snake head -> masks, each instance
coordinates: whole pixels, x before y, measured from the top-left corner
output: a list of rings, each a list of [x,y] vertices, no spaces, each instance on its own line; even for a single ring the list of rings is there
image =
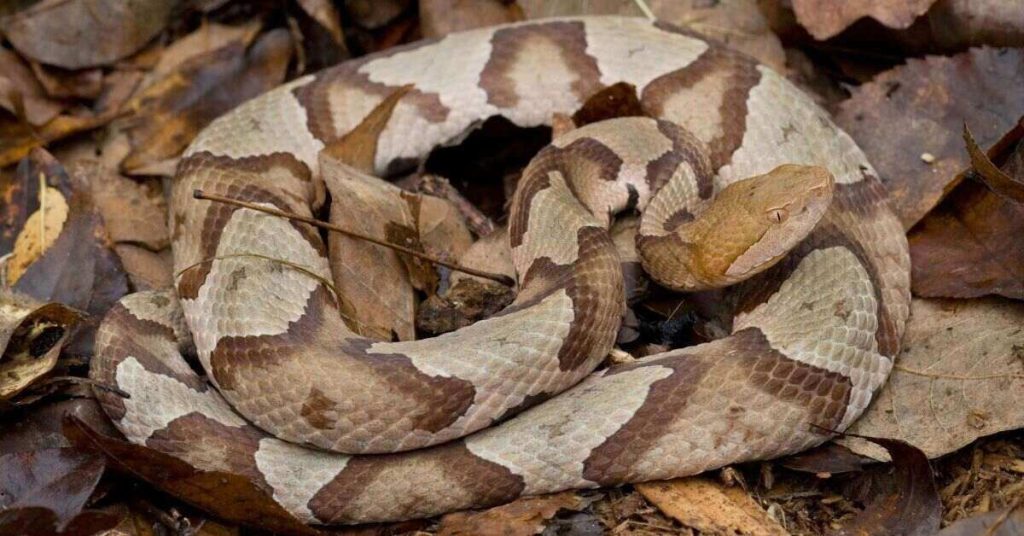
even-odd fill
[[[780,166],[765,174],[753,177],[731,184],[720,193],[715,203],[735,204],[730,210],[736,211],[738,217],[733,220],[741,222],[746,245],[740,240],[734,256],[724,273],[727,279],[736,280],[745,279],[774,265],[815,228],[831,204],[834,188],[834,177],[824,167],[787,164]]]

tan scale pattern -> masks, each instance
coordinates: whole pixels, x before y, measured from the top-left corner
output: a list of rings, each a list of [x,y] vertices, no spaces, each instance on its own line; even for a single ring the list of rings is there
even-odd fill
[[[223,390],[213,390],[184,363],[180,305],[166,293],[133,294],[109,314],[99,330],[91,376],[130,392],[128,401],[102,390],[96,396],[129,439],[180,457],[198,467],[246,474],[296,516],[309,522],[350,523],[407,519],[502,502],[523,494],[687,475],[725,464],[795,452],[824,440],[810,425],[842,429],[855,419],[892,366],[910,303],[907,242],[864,155],[811,100],[773,72],[678,29],[612,16],[535,22],[457,34],[368,57],[292,83],[242,106],[205,129],[181,164],[171,203],[177,269],[190,268],[176,285],[202,363]],[[499,113],[524,126],[546,122],[553,112],[571,113],[588,88],[621,81],[636,84],[650,110],[682,127],[642,120],[613,129],[580,130],[532,164],[517,193],[508,234],[522,290],[512,307],[495,318],[448,336],[418,343],[379,343],[351,336],[338,316],[333,295],[319,280],[328,270],[316,231],[191,199],[191,189],[202,188],[308,213],[323,201],[315,156],[324,143],[346,133],[389,91],[413,83],[378,144],[377,169],[424,157],[429,148],[458,139],[475,123]],[[585,376],[610,348],[622,308],[622,282],[616,249],[604,230],[608,212],[639,205],[658,190],[640,226],[673,237],[707,211],[707,199],[725,186],[785,163],[824,165],[836,178],[833,203],[818,225],[784,260],[729,293],[739,312],[731,337],[590,375],[560,395],[553,391]],[[508,409],[551,397],[548,401],[467,438],[410,452],[367,456],[328,453],[272,438],[234,412],[288,440],[361,450],[402,450],[461,435],[505,415]],[[252,257],[253,253],[282,257],[304,269]],[[497,74],[488,91],[481,77],[489,64]],[[275,284],[260,293],[253,276]],[[707,106],[686,108],[680,94]],[[494,40],[498,32],[530,38]],[[499,362],[518,377],[501,378]],[[602,208],[593,217],[578,202]]]

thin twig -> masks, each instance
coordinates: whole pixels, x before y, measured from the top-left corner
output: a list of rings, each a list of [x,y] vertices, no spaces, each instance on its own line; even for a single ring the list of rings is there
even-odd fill
[[[647,4],[645,0],[634,0],[634,3],[647,19],[653,22],[657,20],[655,15]]]
[[[462,266],[458,264],[442,260],[421,252],[346,229],[324,221],[252,203],[218,195],[205,193],[201,190],[194,190],[193,197],[197,199],[207,200],[229,204],[284,218],[298,221],[363,240],[407,254],[425,261],[475,276],[492,280],[508,286],[514,286],[515,282],[512,278],[502,274],[496,274]]]

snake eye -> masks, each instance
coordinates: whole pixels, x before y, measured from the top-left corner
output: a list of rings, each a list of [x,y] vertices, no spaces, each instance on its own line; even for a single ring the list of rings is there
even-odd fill
[[[787,210],[783,209],[773,209],[768,212],[768,218],[771,223],[782,223],[787,219],[789,215]]]

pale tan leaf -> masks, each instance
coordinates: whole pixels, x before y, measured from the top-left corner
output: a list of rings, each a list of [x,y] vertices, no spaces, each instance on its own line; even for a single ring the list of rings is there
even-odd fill
[[[835,2],[831,0],[793,0],[793,7],[798,21],[818,40],[824,40],[836,35],[862,17],[870,17],[888,27],[900,29],[909,27],[917,17],[927,12],[929,8],[937,0],[849,0],[841,2]]]
[[[508,504],[477,512],[455,512],[442,517],[437,530],[437,536],[465,536],[489,534],[500,534],[506,536],[532,536],[544,530],[545,522],[553,517],[561,510],[581,510],[588,503],[574,492],[563,492],[556,494],[522,498]]]
[[[80,315],[69,308],[57,303],[44,304],[27,297],[4,290],[0,292],[0,400],[7,400],[29,386],[35,381],[53,369],[57,361],[61,348],[72,328],[80,319]]]
[[[1007,430],[1024,427],[1024,406],[1020,402],[1020,393],[1024,392],[1024,303],[997,298],[965,300],[914,299],[911,315],[903,341],[903,348],[889,379],[870,408],[851,428],[851,432],[863,435],[899,439],[915,445],[932,458],[954,451],[980,437]],[[855,439],[846,439],[839,441],[859,454],[883,460],[888,458],[879,447]]]
[[[665,514],[677,520],[684,525],[708,534],[730,534],[748,536],[783,536],[789,533],[740,487],[725,487],[720,483],[700,477],[691,477],[677,480],[637,484],[636,488],[643,496]]]

